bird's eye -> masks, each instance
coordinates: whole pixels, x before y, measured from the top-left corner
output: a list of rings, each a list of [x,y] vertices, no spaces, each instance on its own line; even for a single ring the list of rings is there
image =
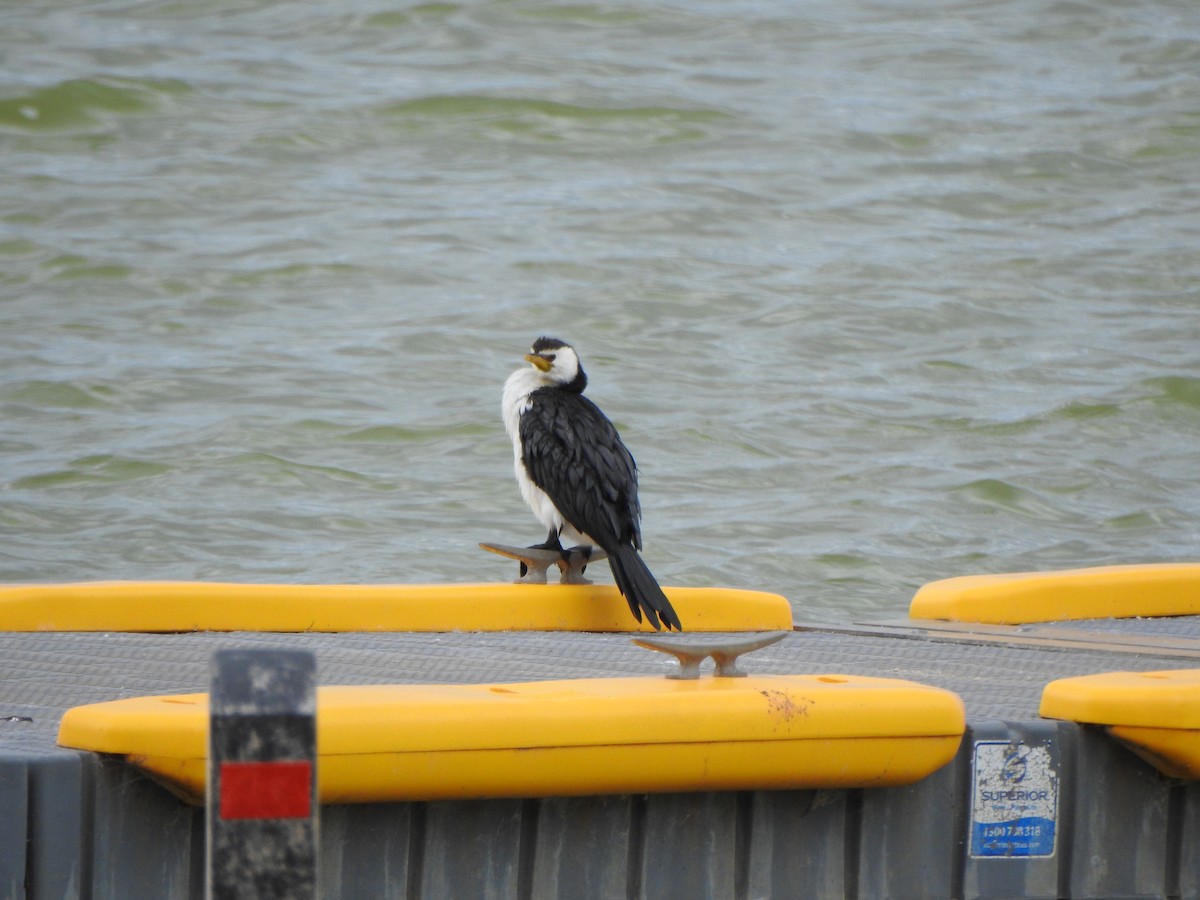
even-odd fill
[[[556,355],[554,354],[549,354],[545,355],[545,357],[548,361],[552,362],[556,359]]]

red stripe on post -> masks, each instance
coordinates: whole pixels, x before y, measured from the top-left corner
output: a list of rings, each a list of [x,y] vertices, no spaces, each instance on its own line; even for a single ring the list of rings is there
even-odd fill
[[[312,793],[312,764],[308,761],[289,761],[285,762],[223,762],[220,766],[220,818],[224,820],[241,819],[307,818],[311,815]]]

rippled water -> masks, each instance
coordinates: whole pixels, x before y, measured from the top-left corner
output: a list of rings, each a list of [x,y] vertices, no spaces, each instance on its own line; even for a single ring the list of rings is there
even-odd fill
[[[498,408],[500,384],[534,336],[547,332],[575,342],[592,377],[591,394],[617,422],[641,465],[648,562],[666,584],[722,584],[783,592],[806,621],[900,614],[921,582],[958,574],[1197,558],[1200,526],[1200,7],[1191,0],[1142,3],[1024,0],[946,3],[736,2],[562,4],[522,0],[428,4],[115,1],[4,5],[0,10],[0,411],[0,580],[201,579],[309,582],[507,579],[509,566],[473,548],[480,539],[528,543],[543,537],[516,490]]]

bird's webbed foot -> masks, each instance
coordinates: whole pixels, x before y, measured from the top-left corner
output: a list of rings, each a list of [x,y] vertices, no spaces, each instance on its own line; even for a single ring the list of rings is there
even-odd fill
[[[548,534],[547,540],[538,544],[531,545],[526,549],[551,551],[562,553],[563,549],[559,536],[559,532],[555,529],[551,529]],[[520,578],[525,578],[528,572],[528,564],[524,561],[520,561]],[[543,573],[542,581],[546,580]]]

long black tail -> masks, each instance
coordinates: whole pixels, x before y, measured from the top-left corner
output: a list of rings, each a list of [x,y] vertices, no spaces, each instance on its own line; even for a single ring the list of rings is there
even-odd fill
[[[608,552],[609,563],[618,588],[627,601],[634,616],[641,623],[643,610],[649,622],[656,630],[660,630],[660,620],[669,629],[683,630],[678,616],[651,572],[633,547],[623,546]]]

